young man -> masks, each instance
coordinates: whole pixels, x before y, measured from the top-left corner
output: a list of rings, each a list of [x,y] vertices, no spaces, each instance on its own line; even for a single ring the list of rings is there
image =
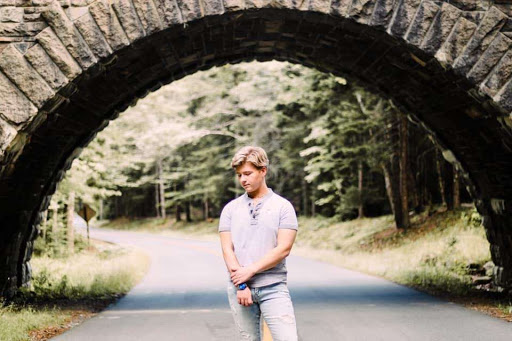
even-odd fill
[[[294,311],[287,285],[287,272],[285,259],[289,254],[295,239],[298,227],[295,211],[291,203],[268,187],[265,181],[269,162],[265,151],[259,147],[246,146],[240,149],[232,159],[231,165],[235,170],[240,184],[246,191],[243,195],[231,201],[223,208],[219,223],[219,230],[224,259],[230,276],[228,287],[228,297],[234,318],[242,340],[260,340],[262,336],[262,325],[259,320],[262,315],[270,330],[274,340],[283,340],[292,341],[297,340],[297,330]]]

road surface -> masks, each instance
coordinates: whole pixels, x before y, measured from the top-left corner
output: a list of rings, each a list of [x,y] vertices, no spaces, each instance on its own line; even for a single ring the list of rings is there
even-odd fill
[[[512,340],[512,324],[457,305],[437,299],[425,294],[385,280],[337,267],[326,263],[295,256],[291,255],[287,258],[289,290],[294,304],[300,341],[355,340]],[[228,278],[220,250],[220,243],[130,232],[91,229],[91,238],[140,247],[151,257],[151,266],[145,278],[124,297],[103,312],[59,336],[53,340],[139,340],[238,340],[236,328],[231,315],[226,293]]]

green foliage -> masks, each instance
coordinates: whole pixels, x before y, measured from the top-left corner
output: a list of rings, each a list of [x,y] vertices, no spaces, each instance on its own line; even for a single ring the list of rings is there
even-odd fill
[[[193,219],[218,216],[225,203],[243,192],[236,180],[229,163],[236,150],[245,145],[259,145],[266,149],[270,162],[267,184],[293,203],[299,215],[321,214],[343,220],[356,217],[361,207],[369,217],[387,213],[390,209],[381,172],[383,164],[388,165],[396,147],[396,109],[390,102],[345,79],[301,66],[278,62],[254,63],[227,65],[191,75],[162,88],[139,101],[101,132],[80,155],[60,186],[56,195],[60,204],[64,203],[71,190],[75,191],[79,202],[88,202],[99,214],[99,220],[104,218],[162,216],[162,208],[168,213],[186,212]],[[422,139],[414,152],[424,164],[429,163],[425,156],[431,146]],[[395,169],[390,166],[390,173],[397,174]],[[422,170],[411,169],[414,175]]]
[[[461,212],[461,218],[468,227],[473,227],[477,228],[481,226],[482,224],[482,218],[480,214],[478,212],[474,206],[471,210],[467,211],[465,211],[465,210]]]
[[[57,325],[64,322],[68,316],[57,308],[45,308],[41,309],[32,307],[30,306],[22,308],[15,305],[8,305],[10,306],[0,308],[0,340],[17,341],[27,341],[32,339],[29,336],[29,331],[51,325]]]

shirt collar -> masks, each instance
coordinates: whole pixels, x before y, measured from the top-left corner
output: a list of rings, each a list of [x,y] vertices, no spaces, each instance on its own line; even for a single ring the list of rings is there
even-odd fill
[[[264,196],[260,198],[259,202],[263,203],[265,201],[273,194],[273,190],[269,187],[267,187],[268,191]],[[249,197],[247,192],[246,191],[243,195],[245,201],[248,202],[252,202],[253,198]]]

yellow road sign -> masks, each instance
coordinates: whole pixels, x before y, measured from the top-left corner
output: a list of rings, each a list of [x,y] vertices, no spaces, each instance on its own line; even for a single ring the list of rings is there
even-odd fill
[[[77,213],[87,222],[88,222],[96,215],[96,211],[89,206],[89,205],[84,203],[81,210]]]

